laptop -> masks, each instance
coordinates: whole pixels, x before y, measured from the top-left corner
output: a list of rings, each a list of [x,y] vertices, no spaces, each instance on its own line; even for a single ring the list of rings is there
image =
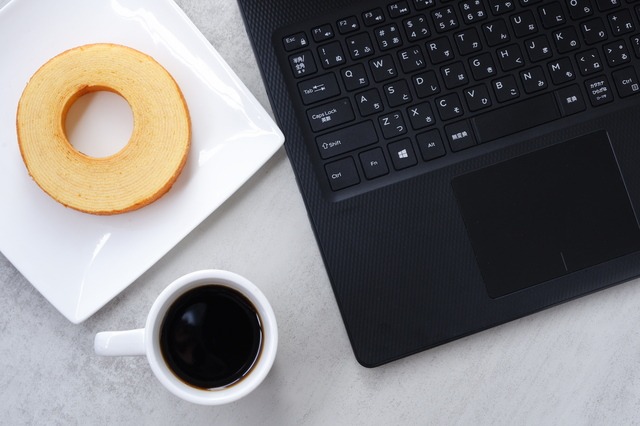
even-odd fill
[[[411,0],[400,1],[290,0],[238,0],[277,121],[286,135],[285,144],[356,359],[367,368],[377,366],[634,278],[640,274],[640,230],[637,213],[640,204],[640,4],[627,0]]]

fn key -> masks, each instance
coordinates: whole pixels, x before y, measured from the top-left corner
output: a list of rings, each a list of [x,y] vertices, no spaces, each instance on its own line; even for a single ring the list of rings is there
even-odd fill
[[[325,170],[331,187],[333,191],[337,191],[359,183],[360,179],[353,159],[349,157],[325,165]]]

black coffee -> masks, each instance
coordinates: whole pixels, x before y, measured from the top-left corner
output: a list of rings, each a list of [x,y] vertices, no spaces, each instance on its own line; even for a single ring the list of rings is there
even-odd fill
[[[215,285],[207,285],[188,291],[177,299],[169,309],[163,322],[160,333],[160,347],[166,363],[178,378],[192,386],[205,389],[222,387],[233,383],[241,378],[250,370],[260,351],[262,334],[259,316],[251,303],[243,295],[227,287]]]

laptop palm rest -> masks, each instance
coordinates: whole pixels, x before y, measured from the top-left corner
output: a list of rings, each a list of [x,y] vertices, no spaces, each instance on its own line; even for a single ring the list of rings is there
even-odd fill
[[[454,178],[452,184],[483,279],[490,297],[495,298],[640,250],[640,229],[606,131],[598,131]]]

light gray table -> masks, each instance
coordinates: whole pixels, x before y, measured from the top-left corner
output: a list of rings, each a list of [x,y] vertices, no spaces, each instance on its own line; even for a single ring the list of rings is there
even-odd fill
[[[73,325],[60,314],[0,254],[0,424],[218,424],[222,425],[489,424],[640,424],[640,281],[630,282],[376,369],[361,368],[353,357],[288,160],[282,149],[237,193],[125,291],[82,325]],[[253,280],[271,300],[279,322],[280,346],[273,370],[259,389],[241,401],[222,407],[198,407],[175,398],[158,383],[142,357],[104,358],[93,355],[93,335],[100,330],[140,328],[155,297],[170,281],[187,272],[211,267],[232,270]],[[181,0],[177,1],[266,108],[268,102],[235,1]]]

